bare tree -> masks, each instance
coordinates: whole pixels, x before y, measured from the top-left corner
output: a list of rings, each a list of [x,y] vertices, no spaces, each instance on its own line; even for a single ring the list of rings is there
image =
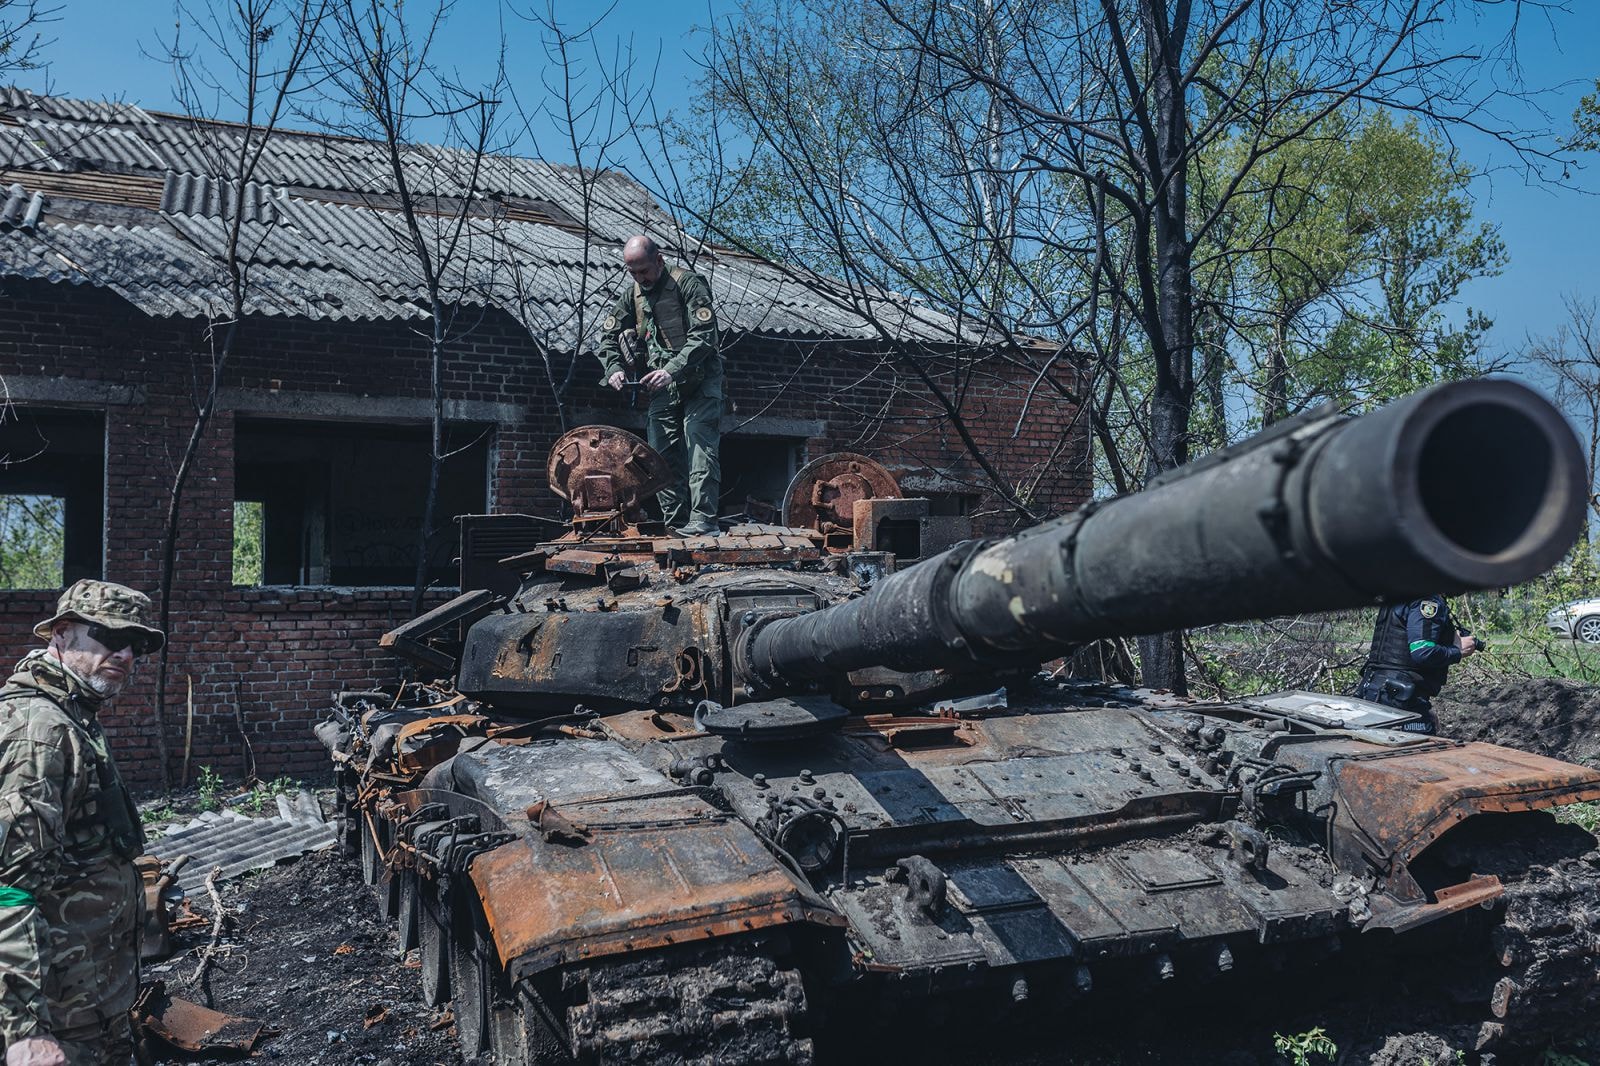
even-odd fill
[[[719,30],[716,55],[707,65],[710,92],[755,146],[742,178],[787,257],[841,277],[863,298],[898,287],[1008,343],[1033,335],[1053,342],[1048,355],[1020,342],[996,345],[997,356],[1031,366],[1044,385],[1082,404],[1098,441],[1117,444],[1113,484],[1129,488],[1190,458],[1197,379],[1197,324],[1208,311],[1220,346],[1234,289],[1229,247],[1218,240],[1241,201],[1272,189],[1271,163],[1334,114],[1385,106],[1436,129],[1462,125],[1500,139],[1535,173],[1552,160],[1550,142],[1496,119],[1492,108],[1518,84],[1510,36],[1480,52],[1448,48],[1439,29],[1457,15],[1497,5],[1463,0],[1378,0],[1361,4],[1307,4],[1281,0],[1035,0],[957,4],[941,0],[875,0],[863,9],[839,0],[804,0],[775,12],[751,3]],[[1185,685],[1180,639],[1169,633],[1139,641],[1145,682],[1182,691]],[[1086,352],[1091,389],[1051,369]]]
[[[578,242],[576,272],[551,262],[547,249],[524,246],[524,233],[514,226],[504,230],[503,285],[510,288],[508,304],[538,350],[563,433],[569,427],[566,401],[584,358],[580,354],[593,329],[596,306],[613,261],[598,258],[593,233],[603,195],[601,185],[615,180],[619,146],[631,137],[627,117],[630,103],[638,96],[615,71],[631,69],[631,51],[608,58],[600,52],[597,31],[615,5],[576,27],[559,19],[554,0],[547,1],[517,13],[536,33],[545,61],[539,72],[537,93],[507,84],[516,114],[514,123],[538,166],[550,166],[574,194]],[[540,137],[542,127],[554,130],[554,143]],[[538,239],[550,240],[550,230],[540,226]]]
[[[179,31],[165,48],[174,70],[179,108],[194,120],[193,132],[209,179],[218,186],[218,214],[210,220],[193,220],[197,246],[208,254],[217,273],[213,290],[219,294],[205,324],[193,378],[194,421],[172,474],[160,550],[161,574],[158,607],[161,629],[170,632],[185,495],[194,465],[215,410],[227,369],[252,305],[252,270],[260,245],[276,218],[257,209],[252,194],[264,155],[295,94],[303,90],[312,45],[326,12],[323,0],[239,0],[235,4],[194,10],[180,5]],[[163,788],[170,787],[165,712],[172,643],[161,649],[156,686],[157,747]],[[223,106],[239,119],[226,125],[214,121],[215,110]],[[193,47],[181,37],[186,26],[201,39]]]
[[[478,87],[468,88],[437,67],[431,50],[454,4],[444,1],[421,15],[371,0],[333,0],[329,25],[316,46],[323,65],[327,128],[368,142],[370,153],[345,146],[330,157],[349,172],[349,188],[368,191],[359,195],[390,230],[400,256],[414,268],[410,282],[419,294],[426,319],[424,337],[429,351],[431,420],[429,475],[418,533],[412,612],[420,614],[435,542],[440,471],[447,458],[444,373],[452,345],[481,315],[493,285],[496,207],[483,196],[486,168],[494,165],[501,99],[505,84],[503,43]]]
[[[1600,301],[1570,295],[1564,298],[1567,319],[1551,336],[1531,339],[1524,349],[1524,358],[1547,371],[1555,383],[1555,399],[1577,427],[1585,447],[1591,476],[1590,496],[1590,540],[1594,539],[1594,521],[1600,517],[1600,489],[1594,481],[1600,462]]]
[[[38,70],[46,66],[45,52],[51,41],[44,36],[46,26],[55,21],[61,7],[48,5],[37,0],[0,0],[0,75],[8,76],[21,72]]]

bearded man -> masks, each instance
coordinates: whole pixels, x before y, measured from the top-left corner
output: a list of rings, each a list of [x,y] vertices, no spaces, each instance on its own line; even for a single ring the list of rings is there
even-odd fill
[[[137,811],[112,758],[98,715],[133,679],[137,658],[160,649],[165,636],[150,623],[151,599],[119,584],[87,579],[77,582],[62,595],[55,615],[34,629],[48,644],[27,654],[0,692],[0,1042],[7,1066],[126,1066],[134,1051],[129,1015],[137,990],[143,893],[133,860],[142,851],[143,837]]]

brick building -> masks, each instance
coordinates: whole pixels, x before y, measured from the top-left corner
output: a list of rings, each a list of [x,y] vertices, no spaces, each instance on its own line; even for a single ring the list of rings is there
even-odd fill
[[[406,617],[427,465],[430,392],[426,317],[381,161],[367,143],[291,132],[274,136],[254,183],[241,192],[209,177],[240,131],[131,107],[0,91],[0,376],[9,404],[0,423],[0,495],[54,500],[65,521],[62,582],[98,575],[153,591],[160,584],[160,543],[175,467],[191,431],[226,306],[220,254],[230,220],[241,217],[248,307],[184,499],[175,581],[166,735],[176,778],[192,694],[192,761],[238,779],[251,756],[260,776],[319,774],[324,760],[309,732],[335,688],[394,679],[399,665],[376,650],[377,635]],[[692,260],[713,285],[727,362],[723,509],[778,499],[796,467],[839,448],[871,453],[944,513],[970,513],[992,530],[1011,522],[963,442],[949,410],[1006,481],[1042,514],[1067,510],[1088,496],[1087,443],[1071,404],[955,337],[947,321],[888,296],[870,311],[895,323],[892,344],[823,282],[750,258],[700,247]],[[557,513],[543,475],[549,445],[564,428],[592,421],[641,427],[625,397],[600,388],[591,335],[619,282],[621,241],[642,231],[673,247],[671,223],[640,187],[617,174],[588,175],[531,160],[496,158],[473,187],[451,188],[450,153],[418,148],[416,166],[431,169],[432,219],[466,216],[473,252],[453,267],[451,337],[442,376],[452,441],[440,513]],[[107,721],[130,778],[142,786],[157,782],[153,668],[149,668]],[[51,612],[58,589],[0,589],[0,644],[13,659],[34,643],[31,626]],[[240,501],[265,515],[257,579],[234,584],[235,512]],[[451,593],[449,523],[430,559],[439,598]],[[910,357],[941,386],[942,403],[906,365]]]

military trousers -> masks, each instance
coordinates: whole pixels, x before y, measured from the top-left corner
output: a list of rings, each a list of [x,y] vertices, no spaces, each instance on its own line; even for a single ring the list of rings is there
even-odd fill
[[[76,1027],[60,1030],[53,1034],[64,1051],[67,1066],[129,1066],[134,1060],[134,1041],[131,1023],[128,1014],[122,1013],[103,1023]]]
[[[675,385],[652,396],[647,414],[647,437],[649,445],[663,456],[671,472],[673,481],[656,495],[666,522],[672,528],[691,523],[716,525],[720,486],[720,420],[722,412],[721,376],[719,372],[683,396]]]

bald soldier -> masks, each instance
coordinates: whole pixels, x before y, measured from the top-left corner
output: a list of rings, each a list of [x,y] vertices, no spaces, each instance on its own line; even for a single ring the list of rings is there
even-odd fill
[[[34,629],[48,644],[27,654],[0,692],[0,1042],[7,1066],[125,1066],[133,1051],[129,1012],[137,993],[142,886],[132,862],[144,845],[138,813],[120,777],[99,722],[99,714],[133,679],[137,658],[161,648],[165,636],[150,624],[151,601],[125,585],[82,579],[62,594],[56,614]]]
[[[684,267],[668,267],[654,240],[642,235],[629,238],[624,247],[624,264],[633,281],[618,296],[602,324],[601,359],[607,384],[619,391],[628,381],[621,337],[626,330],[635,329],[646,369],[637,381],[650,395],[647,419],[647,442],[667,460],[674,482],[657,494],[667,525],[683,535],[715,534],[720,483],[719,443],[723,375],[709,285],[702,277]]]

